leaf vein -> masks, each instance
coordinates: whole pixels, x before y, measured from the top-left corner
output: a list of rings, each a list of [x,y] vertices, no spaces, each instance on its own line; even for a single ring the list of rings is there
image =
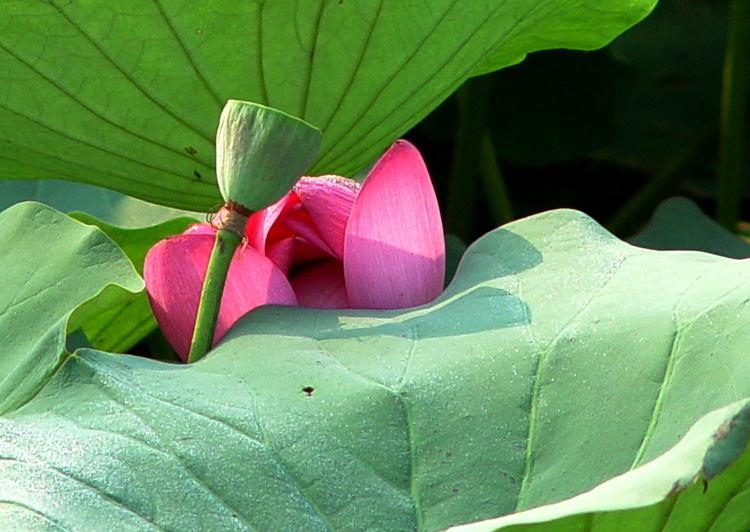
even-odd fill
[[[168,145],[164,144],[133,131],[127,129],[121,124],[112,120],[86,103],[72,92],[66,89],[55,80],[46,75],[5,45],[0,42],[0,48],[31,70],[41,78],[49,83],[58,90],[83,109],[91,114],[106,124],[124,133],[137,139],[177,155],[183,158],[186,156],[178,150]],[[150,166],[127,156],[106,150],[89,142],[85,142],[78,139],[67,133],[61,132],[35,119],[31,118],[5,106],[0,107],[5,109],[62,136],[100,150],[146,166]],[[205,166],[205,164],[191,159],[191,161]]]
[[[337,103],[328,117],[326,121],[320,128],[322,131],[326,131],[331,122],[338,113],[353,83],[356,78],[363,61],[364,56],[372,37],[373,30],[378,23],[383,8],[384,0],[377,3],[377,10],[371,27],[360,50],[356,63],[348,80],[346,86],[340,93]]]
[[[0,499],[0,503],[12,506],[16,506],[28,511],[32,512],[34,514],[39,516],[43,519],[50,523],[58,530],[65,532],[73,532],[70,528],[64,527],[58,521],[36,509],[28,505],[21,503],[17,501],[13,501],[6,499]]]
[[[629,469],[631,470],[639,465],[655,431],[658,420],[660,416],[664,401],[664,397],[674,369],[675,354],[678,350],[681,336],[681,331],[679,327],[675,326],[671,340],[664,371],[662,376],[658,394],[655,399],[651,417],[645,433]]]
[[[320,7],[314,26],[312,49],[311,49],[308,67],[306,74],[305,93],[302,104],[303,106],[300,116],[305,117],[306,115],[312,77],[315,64],[315,60],[318,43],[318,38],[325,8],[325,2],[321,0],[320,3]]]
[[[182,117],[177,114],[160,101],[145,87],[140,83],[112,57],[106,53],[99,43],[95,40],[77,23],[68,16],[63,9],[53,3],[52,5],[72,26],[119,72],[149,100],[171,117],[197,134],[211,143],[213,143],[214,139],[206,135],[190,124]]]
[[[103,499],[109,502],[115,506],[141,519],[149,524],[152,529],[166,532],[166,529],[148,520],[143,516],[99,488],[82,479],[75,476],[53,465],[46,461],[43,467],[20,459],[8,457],[1,457],[0,461],[19,463],[34,468],[38,468],[50,470],[84,487]],[[51,521],[57,524],[54,520]]]
[[[167,15],[162,5],[161,0],[153,0],[154,4],[160,13],[165,23],[173,35],[180,46],[184,54],[190,63],[201,83],[215,100],[217,104],[220,108],[223,107],[223,100],[216,91],[210,84],[207,78],[199,67],[192,54],[189,50],[185,43],[180,37],[171,21]]]
[[[186,179],[185,177],[172,171],[114,151],[91,143],[78,138],[66,131],[55,128],[27,115],[21,113],[13,109],[0,105],[0,108],[5,110],[51,132],[80,144],[87,148],[92,148],[96,150],[119,158],[132,163],[154,170],[179,177],[181,179]],[[194,162],[211,171],[215,170],[199,161]],[[72,162],[72,160],[55,155],[54,157],[59,160],[68,162]],[[32,151],[37,151],[32,148],[23,145],[23,148]],[[51,155],[46,152],[39,152],[47,157]],[[127,131],[118,126],[117,128],[127,132]],[[19,162],[27,163],[26,159]]]
[[[231,514],[237,518],[248,530],[256,530],[246,519],[243,513],[226,502],[175,453],[171,451],[171,444],[161,437],[157,428],[149,422],[130,405],[130,401],[122,401],[111,387],[102,383],[100,387],[103,393],[129,411],[136,417],[158,437],[165,449],[169,449],[169,453],[176,461],[182,465],[184,471],[208,494]],[[145,391],[138,386],[124,380],[112,372],[105,372],[112,382],[116,382],[123,387],[139,393],[143,397],[147,397],[159,402],[190,413],[197,417],[210,420],[228,428],[233,432],[238,433],[241,437],[267,450],[262,443],[227,423],[194,411],[186,407],[179,405],[158,397]],[[102,368],[94,366],[93,370],[101,372]]]
[[[329,531],[333,532],[334,528],[329,524],[326,515],[312,501],[296,478],[287,471],[281,460],[271,449],[267,436],[257,405],[257,394],[253,389],[246,385],[246,387],[252,399],[252,411],[262,438],[262,444],[266,449],[280,471],[301,497]]]
[[[475,61],[468,63],[462,75],[456,77],[457,81],[453,83],[422,106],[412,115],[419,117],[427,114],[428,110],[433,108],[452,93],[476,68],[480,64],[485,60],[487,56],[480,56]],[[423,40],[414,52],[385,83],[375,97],[370,99],[368,107],[359,114],[360,119],[349,127],[333,144],[341,143],[343,137],[347,132],[355,129],[359,122],[367,113],[374,103],[391,83],[395,80],[396,76],[411,60],[430,36],[435,32],[438,26],[456,4],[455,0],[454,2]],[[377,141],[366,143],[358,142],[359,151],[351,150],[341,152],[332,160],[321,158],[320,166],[335,167],[344,156],[352,160],[356,159],[368,150],[367,145],[377,145],[392,137],[403,128],[403,123],[390,129],[387,133],[380,136]],[[462,44],[458,47],[453,55],[447,56],[445,60],[435,71],[439,71],[445,68],[469,43],[473,35],[477,33],[489,23],[494,16],[505,4],[501,2],[482,22]],[[419,85],[414,88],[409,94],[405,94],[405,99],[398,104],[394,104],[394,108],[401,108],[412,95],[422,90],[431,79],[427,78]],[[519,17],[513,25],[509,26],[501,37],[497,39],[497,45],[507,38],[509,34],[513,32],[523,17]],[[535,6],[526,11],[525,17],[534,10]],[[368,130],[369,135],[373,130]]]
[[[1,154],[0,160],[13,161],[24,165],[30,168],[34,168],[44,172],[49,172],[49,170],[40,164],[34,164],[29,162],[28,158],[17,158],[11,157],[6,154]],[[130,181],[130,180],[102,169],[90,166],[81,166],[81,168],[91,169],[118,180]],[[148,165],[134,159],[130,160],[147,168],[185,179],[181,175],[168,171],[163,170],[157,167]],[[49,153],[44,152],[6,140],[6,144],[11,144],[17,146],[22,149],[38,154],[43,157],[48,157]],[[68,176],[66,180],[85,183],[95,186],[99,186],[92,182],[81,180],[79,175],[70,175],[66,173],[59,172],[58,175],[63,175]],[[117,157],[128,159],[118,154],[106,150],[102,148],[95,147],[68,136],[72,140],[76,141],[103,152],[108,153]],[[165,183],[160,183],[159,188],[167,191],[182,192],[182,189],[178,189],[171,187],[167,187]],[[59,156],[55,156],[56,159],[65,163],[78,165],[78,162],[65,158]],[[215,199],[215,194],[200,194],[190,192],[199,197]],[[36,124],[56,133],[67,136],[55,130],[54,130],[43,124],[39,123]],[[202,187],[203,190],[207,190],[215,191],[214,186],[206,183],[206,187]],[[149,197],[146,193],[141,197]],[[135,182],[143,184],[142,180]],[[153,199],[158,202],[158,197]],[[11,110],[5,109],[11,112],[16,112]]]
[[[346,366],[342,363],[332,354],[316,339],[314,339],[318,345],[321,352],[336,362],[338,366],[356,377],[385,390],[399,400],[406,411],[407,406],[404,398],[400,392],[357,372]],[[376,477],[400,492],[404,492],[405,489],[397,485],[392,481],[385,478],[370,465],[358,459],[359,463],[363,464],[371,470]],[[410,352],[410,358],[414,351],[414,346]],[[404,373],[407,373],[405,368]]]
[[[523,509],[534,463],[533,456],[533,450],[537,436],[537,425],[542,389],[541,380],[548,357],[564,334],[578,319],[601,292],[605,289],[621,266],[623,262],[616,262],[612,266],[602,284],[590,295],[588,299],[578,310],[561,328],[545,349],[538,356],[533,378],[533,383],[530,400],[529,423],[526,451],[526,457],[523,476],[514,512]]]
[[[263,61],[264,47],[264,36],[263,27],[265,2],[261,0],[258,12],[258,40],[257,67],[258,69],[260,89],[262,97],[262,102],[272,107],[270,100],[266,82],[266,78]]]

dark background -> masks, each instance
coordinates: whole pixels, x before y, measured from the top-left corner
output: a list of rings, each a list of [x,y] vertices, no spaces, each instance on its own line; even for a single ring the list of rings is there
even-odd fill
[[[560,50],[535,52],[520,64],[471,80],[405,136],[419,147],[427,163],[439,197],[446,231],[470,242],[501,223],[558,207],[581,209],[623,239],[638,231],[662,199],[679,194],[696,201],[708,215],[714,214],[716,199],[717,144],[720,137],[720,109],[723,65],[727,38],[728,1],[720,0],[662,0],[650,16],[602,50],[587,52]],[[490,160],[495,162],[495,184],[506,188],[490,188],[481,177]],[[488,158],[481,148],[485,135],[496,155]]]

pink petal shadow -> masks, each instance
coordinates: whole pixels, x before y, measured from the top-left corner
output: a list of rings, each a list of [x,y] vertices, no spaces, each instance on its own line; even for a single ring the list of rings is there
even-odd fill
[[[332,255],[339,260],[343,260],[343,254],[345,235],[345,229],[360,185],[356,181],[338,176],[329,175],[314,178],[308,177],[302,177],[295,186],[294,190],[309,214],[312,221],[331,250]]]
[[[330,254],[323,250],[319,247],[298,236],[292,236],[279,241],[269,242],[267,249],[267,257],[286,275],[292,266],[305,262],[313,260],[329,258]]]
[[[333,258],[325,261],[314,263],[290,280],[300,305],[308,307],[327,309],[349,308],[349,303],[346,291],[342,264]]]
[[[265,255],[267,240],[269,233],[289,201],[294,199],[291,191],[277,202],[262,210],[254,212],[249,218],[247,223],[245,232],[250,246],[254,247],[256,250]]]
[[[283,228],[291,232],[291,234],[303,239],[321,250],[327,255],[334,255],[333,251],[322,236],[313,222],[310,216],[304,209],[293,213],[285,213],[278,219],[277,224],[272,230],[267,243],[267,247],[271,244],[272,240],[271,235],[273,235],[277,227]]]
[[[346,230],[343,265],[348,296],[353,308],[389,309],[409,307],[429,302],[442,292],[445,262],[444,240],[438,203],[424,161],[415,147],[407,141],[399,140],[390,147],[375,165],[365,180],[355,201]]]
[[[267,246],[266,256],[286,275],[292,263],[295,245],[295,236],[290,236],[274,242]]]

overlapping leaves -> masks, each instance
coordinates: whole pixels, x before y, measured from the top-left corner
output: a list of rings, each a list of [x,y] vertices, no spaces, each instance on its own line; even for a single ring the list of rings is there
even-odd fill
[[[22,203],[0,213],[0,246],[3,250],[0,260],[0,269],[3,273],[4,287],[0,292],[0,336],[3,340],[0,361],[0,413],[24,403],[43,385],[66,356],[65,341],[67,334],[90,322],[92,318],[132,298],[133,294],[142,290],[143,284],[130,262],[120,249],[98,229],[77,222],[48,207],[34,203]]]
[[[750,268],[747,263],[699,253],[647,251],[619,242],[579,212],[557,211],[507,225],[478,241],[467,252],[451,286],[437,301],[424,307],[394,311],[322,311],[293,307],[263,307],[245,316],[206,359],[187,367],[79,349],[32,399],[0,421],[0,496],[9,503],[0,507],[3,524],[39,531],[52,524],[68,530],[343,530],[432,531],[552,504],[597,488],[589,494],[522,518],[471,525],[466,530],[483,531],[526,522],[520,530],[553,530],[540,523],[551,519],[577,530],[596,522],[596,531],[620,530],[615,514],[593,513],[628,508],[640,519],[663,516],[657,523],[697,516],[709,523],[722,510],[737,527],[745,513],[732,512],[732,498],[747,477],[747,460],[720,474],[744,449],[747,439],[748,356],[746,351]],[[703,504],[673,505],[680,492]],[[690,487],[701,475],[708,480],[708,491]]]

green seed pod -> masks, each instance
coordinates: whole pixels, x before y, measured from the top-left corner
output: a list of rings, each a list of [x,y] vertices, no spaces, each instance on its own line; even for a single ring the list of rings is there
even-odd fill
[[[231,201],[251,210],[259,210],[273,203],[286,194],[307,169],[316,155],[322,136],[320,131],[304,121],[274,109],[253,103],[229,99],[221,115],[216,139],[217,159],[217,174],[220,191],[225,202]]]

